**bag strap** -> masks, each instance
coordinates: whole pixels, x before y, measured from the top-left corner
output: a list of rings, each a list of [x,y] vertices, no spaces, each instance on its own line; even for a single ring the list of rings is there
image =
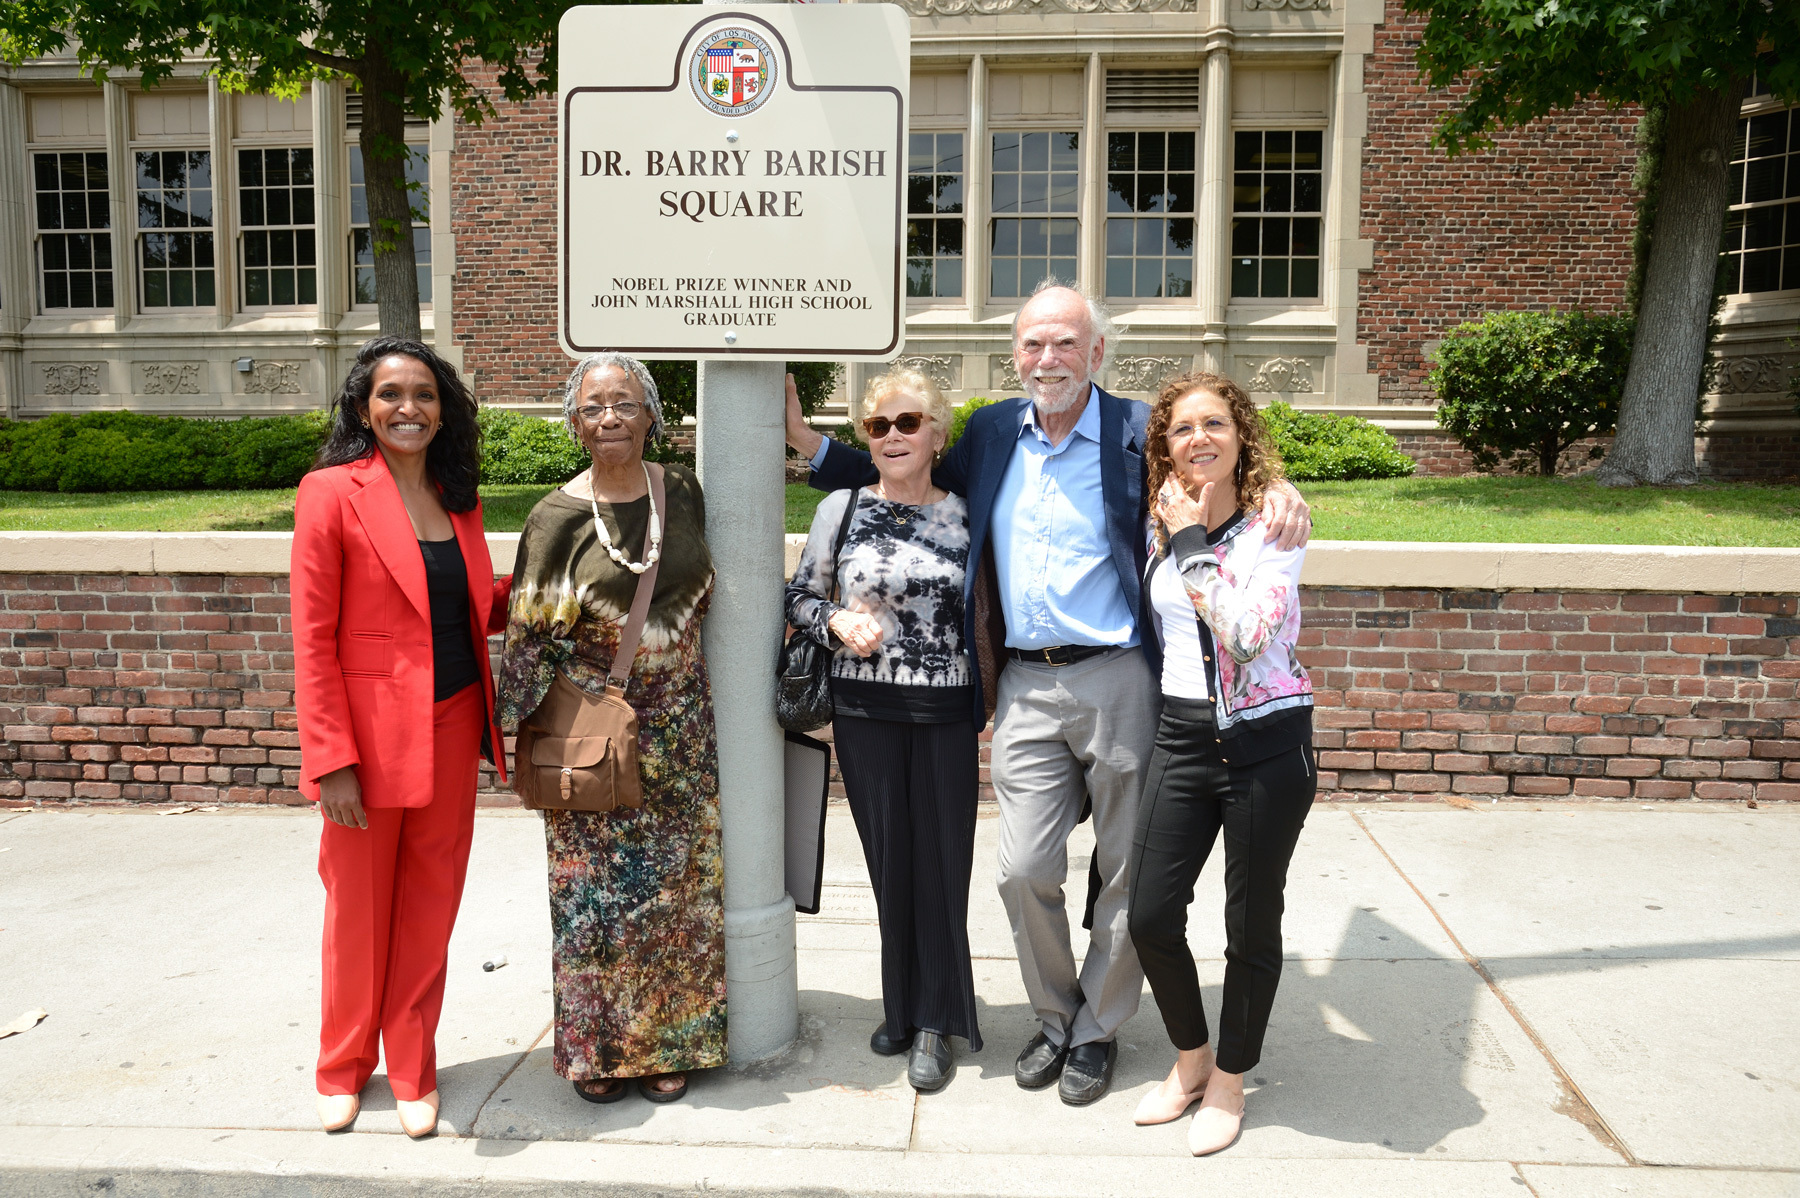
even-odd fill
[[[852,489],[834,541],[833,554],[832,586],[830,600],[836,603],[839,593],[838,562],[855,512],[860,494],[860,487]]]
[[[609,686],[625,687],[641,638],[660,565],[660,557],[638,576],[635,594],[608,676]],[[660,464],[650,464],[649,469],[651,496],[660,521],[665,529],[668,523],[663,468]],[[645,557],[649,554],[651,528],[647,523],[644,550]]]

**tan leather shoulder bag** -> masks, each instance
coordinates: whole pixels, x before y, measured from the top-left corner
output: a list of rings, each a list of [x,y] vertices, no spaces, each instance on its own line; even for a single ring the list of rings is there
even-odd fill
[[[643,799],[638,763],[638,719],[623,695],[645,624],[659,568],[658,561],[638,576],[636,591],[609,674],[604,695],[597,698],[577,687],[560,669],[536,711],[517,731],[514,760],[513,787],[527,808],[603,812],[642,807]],[[666,519],[664,476],[660,464],[649,468],[651,492],[657,511]],[[650,531],[647,527],[644,554],[649,555]]]

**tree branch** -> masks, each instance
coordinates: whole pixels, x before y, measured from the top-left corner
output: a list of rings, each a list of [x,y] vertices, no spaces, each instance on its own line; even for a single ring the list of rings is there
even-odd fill
[[[317,65],[342,73],[360,77],[361,61],[321,51],[309,46],[302,46],[302,53],[307,59]]]

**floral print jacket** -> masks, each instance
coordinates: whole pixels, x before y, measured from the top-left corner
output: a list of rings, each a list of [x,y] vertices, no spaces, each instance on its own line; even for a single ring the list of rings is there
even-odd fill
[[[1228,758],[1235,763],[1260,760],[1300,743],[1310,743],[1312,684],[1297,655],[1300,614],[1299,581],[1305,548],[1283,551],[1264,538],[1260,513],[1239,514],[1214,533],[1193,525],[1170,536],[1166,551],[1153,553],[1145,576],[1146,585],[1165,559],[1172,559],[1197,616],[1201,641],[1211,662],[1207,683],[1221,740],[1237,743],[1240,751]]]

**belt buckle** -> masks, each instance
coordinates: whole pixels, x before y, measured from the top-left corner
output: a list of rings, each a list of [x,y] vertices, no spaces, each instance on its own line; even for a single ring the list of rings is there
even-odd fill
[[[1067,646],[1054,646],[1041,651],[1047,664],[1054,666],[1065,666],[1073,663],[1074,658],[1072,649]]]

